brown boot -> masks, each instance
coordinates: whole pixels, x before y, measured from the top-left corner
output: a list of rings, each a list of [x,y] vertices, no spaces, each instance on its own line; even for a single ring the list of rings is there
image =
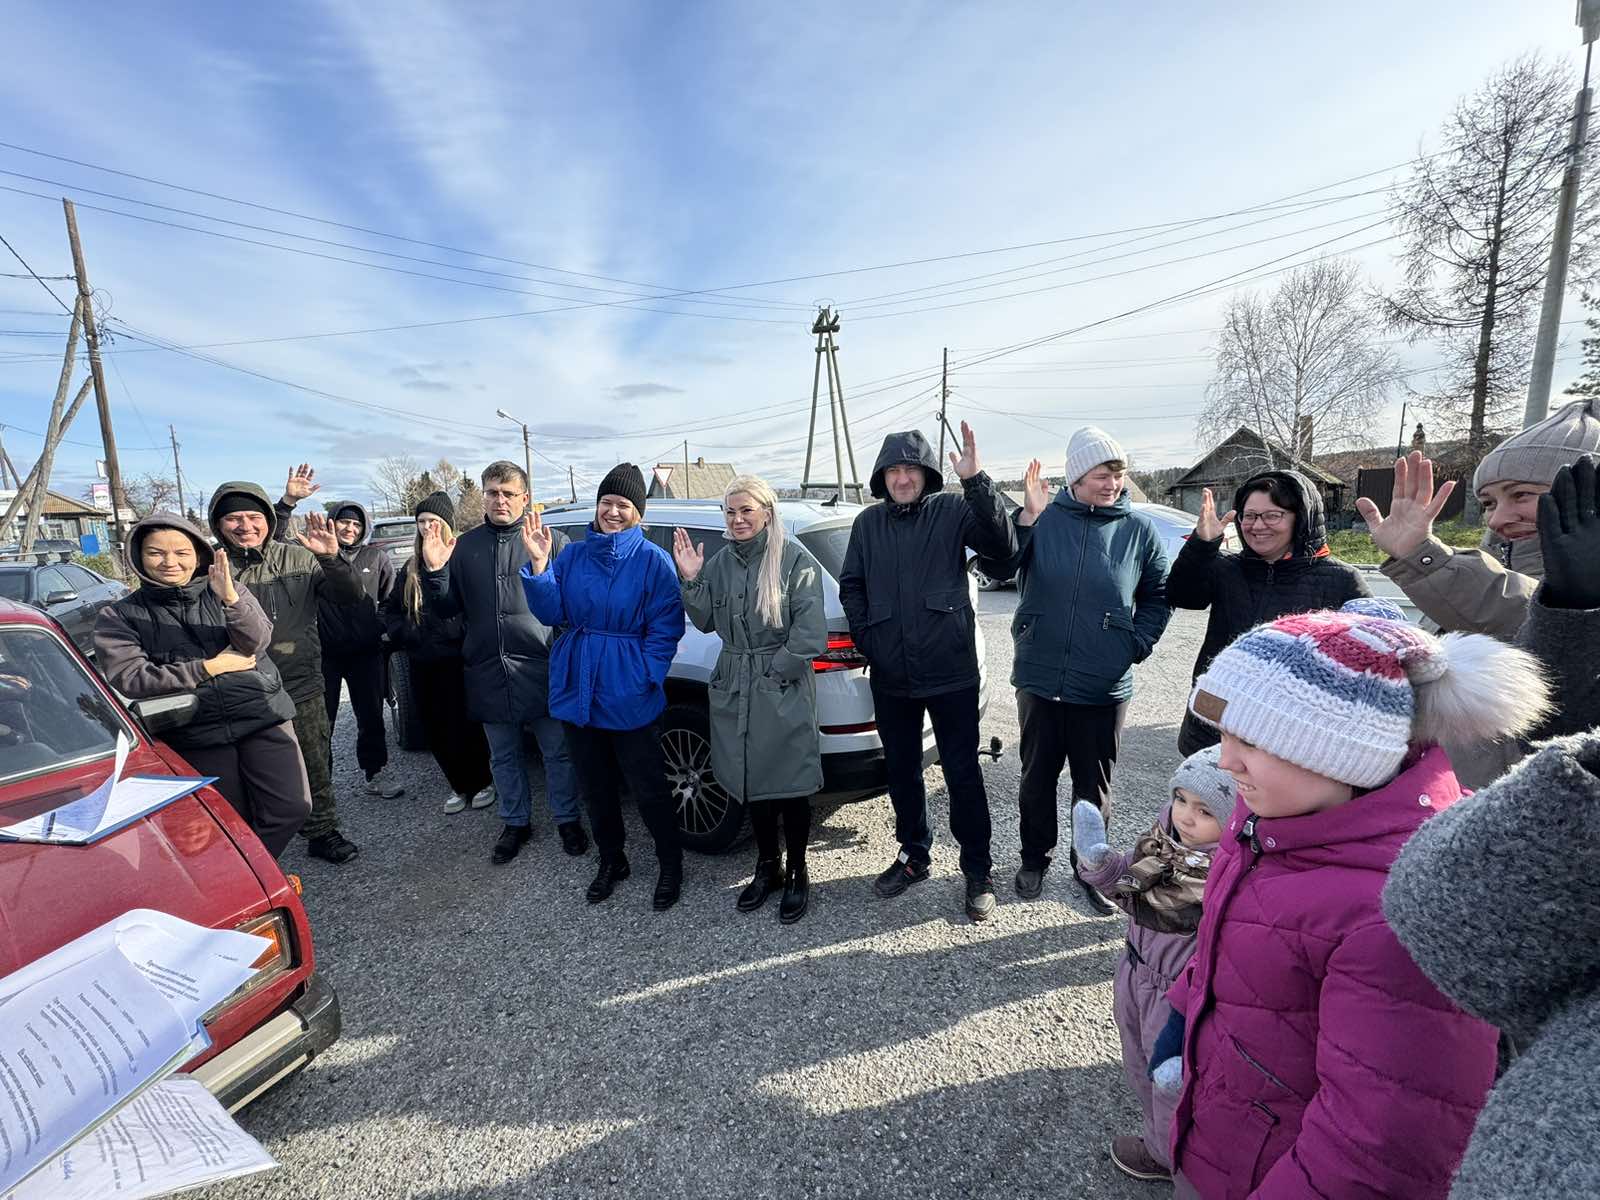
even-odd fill
[[[1170,1169],[1153,1157],[1140,1136],[1121,1136],[1114,1139],[1110,1148],[1110,1156],[1115,1166],[1125,1174],[1135,1179],[1156,1182],[1170,1182],[1171,1174]]]

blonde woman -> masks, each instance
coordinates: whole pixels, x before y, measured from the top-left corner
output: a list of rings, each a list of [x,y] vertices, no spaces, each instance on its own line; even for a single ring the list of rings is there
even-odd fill
[[[821,788],[822,776],[812,659],[826,650],[827,636],[821,587],[816,564],[797,544],[787,541],[774,490],[761,478],[740,475],[727,486],[723,503],[728,542],[707,561],[703,545],[693,545],[684,529],[674,531],[674,556],[682,581],[683,607],[696,628],[719,635],[723,644],[710,687],[712,766],[718,782],[748,807],[759,851],[754,878],[737,899],[739,911],[754,911],[781,888],[780,921],[789,925],[806,914],[809,892],[805,853],[810,823],[810,796]],[[787,851],[787,870],[782,865],[779,848],[780,819]]]
[[[449,551],[455,547],[453,502],[445,492],[435,492],[417,504],[415,511],[417,527],[412,556],[385,602],[383,615],[390,649],[407,654],[412,693],[420,708],[427,744],[451,791],[442,808],[449,815],[468,807],[485,808],[494,802],[488,747],[482,725],[468,716],[462,653],[465,626],[461,616],[443,617],[428,608],[420,576],[423,540],[435,534]]]

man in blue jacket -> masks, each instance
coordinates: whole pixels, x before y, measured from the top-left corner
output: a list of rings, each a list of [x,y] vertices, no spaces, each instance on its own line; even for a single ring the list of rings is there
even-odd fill
[[[972,430],[962,423],[963,453],[950,455],[951,466],[962,481],[962,495],[946,494],[938,458],[919,430],[887,435],[870,479],[871,494],[884,502],[862,511],[854,522],[840,578],[840,594],[856,646],[868,661],[877,726],[883,748],[900,852],[873,884],[880,897],[894,897],[929,876],[932,840],[923,777],[922,729],[925,715],[931,720],[949,798],[951,831],[961,848],[960,866],[966,881],[966,912],[974,921],[986,918],[994,909],[989,805],[979,764],[979,672],[967,561],[969,547],[990,558],[1008,559],[1016,550],[1015,534],[991,480],[982,472]]]

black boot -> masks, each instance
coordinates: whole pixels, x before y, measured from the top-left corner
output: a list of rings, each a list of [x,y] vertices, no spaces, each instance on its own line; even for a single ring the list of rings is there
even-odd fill
[[[617,884],[629,877],[631,870],[625,855],[618,854],[614,857],[602,857],[597,873],[586,894],[587,902],[591,904],[599,903],[609,898]]]
[[[760,908],[772,893],[785,888],[785,880],[781,860],[774,858],[758,860],[752,881],[741,891],[736,903],[737,911],[750,912]]]
[[[653,907],[655,911],[666,911],[676,904],[680,896],[683,872],[681,863],[661,866],[653,898]]]
[[[504,826],[502,832],[491,850],[491,862],[497,865],[504,865],[516,857],[522,848],[531,838],[531,829],[527,826],[514,826],[509,824]]]
[[[337,829],[327,834],[310,838],[307,845],[307,854],[339,865],[356,857],[359,852],[355,844],[346,839]]]
[[[803,859],[797,863],[791,859],[783,884],[783,893],[779,911],[780,922],[787,925],[797,922],[804,916],[808,908],[809,896],[809,878],[806,864]]]

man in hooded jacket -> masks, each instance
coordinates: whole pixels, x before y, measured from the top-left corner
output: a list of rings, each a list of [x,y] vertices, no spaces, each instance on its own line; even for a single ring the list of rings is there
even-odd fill
[[[901,852],[876,880],[874,890],[887,899],[928,877],[932,841],[923,778],[922,730],[925,713],[931,720],[949,797],[951,830],[961,848],[960,867],[966,879],[966,911],[978,921],[994,910],[990,814],[979,762],[979,672],[966,550],[1003,560],[1016,552],[1016,535],[990,477],[982,471],[972,430],[962,423],[963,453],[950,455],[951,465],[962,482],[962,495],[946,494],[939,462],[920,430],[887,435],[870,478],[871,495],[884,502],[861,511],[853,526],[840,577],[840,596],[857,647],[866,658]]]
[[[294,725],[311,789],[313,812],[299,832],[308,839],[308,854],[340,864],[356,856],[359,849],[339,832],[330,761],[331,731],[325,705],[318,617],[320,600],[325,596],[335,603],[358,603],[366,596],[356,575],[340,554],[330,522],[313,513],[296,545],[273,540],[279,518],[263,487],[252,482],[231,481],[218,486],[208,505],[208,521],[228,556],[234,580],[257,598],[273,626],[270,654],[295,705]]]

